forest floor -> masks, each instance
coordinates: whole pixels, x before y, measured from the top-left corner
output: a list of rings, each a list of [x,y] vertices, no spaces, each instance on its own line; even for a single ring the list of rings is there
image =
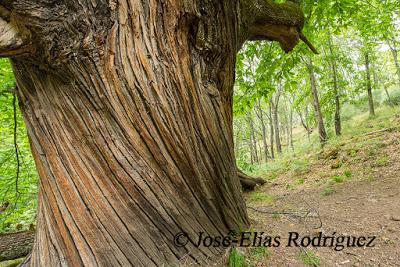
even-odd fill
[[[281,236],[281,246],[268,248],[264,252],[260,249],[247,249],[247,260],[251,262],[251,266],[399,266],[400,262],[400,116],[396,115],[387,120],[381,127],[377,127],[378,120],[367,120],[365,128],[369,130],[357,132],[327,145],[321,152],[301,156],[306,164],[283,171],[263,186],[250,193],[245,193],[249,214],[252,224],[251,231],[265,231],[270,236]],[[317,237],[321,231],[324,236],[359,236],[376,236],[373,247],[358,248],[346,247],[340,251],[335,251],[334,248],[326,247],[315,248],[287,247],[289,232],[296,232],[300,234],[299,241],[304,236]]]

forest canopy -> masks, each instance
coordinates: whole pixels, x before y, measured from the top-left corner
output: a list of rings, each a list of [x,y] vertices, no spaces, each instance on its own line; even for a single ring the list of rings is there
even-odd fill
[[[260,42],[247,43],[238,56],[234,104],[236,137],[236,156],[241,167],[251,169],[252,164],[265,161],[275,156],[276,150],[282,150],[280,142],[284,142],[286,150],[293,150],[293,125],[300,125],[309,136],[314,130],[319,131],[319,139],[323,144],[329,136],[341,134],[341,122],[365,110],[374,113],[374,106],[384,102],[390,105],[398,104],[398,91],[388,92],[397,87],[400,81],[400,68],[398,57],[400,30],[399,3],[395,1],[350,1],[302,1],[306,19],[306,23],[303,31],[318,51],[318,55],[313,54],[303,42],[290,53],[286,54],[282,52],[278,44],[264,41]],[[274,122],[274,117],[279,118],[278,123]],[[274,146],[274,138],[279,141]],[[308,139],[306,134],[303,138]]]

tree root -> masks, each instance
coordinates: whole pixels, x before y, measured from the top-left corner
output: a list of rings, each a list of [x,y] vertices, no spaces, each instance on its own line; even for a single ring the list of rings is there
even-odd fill
[[[243,189],[247,191],[251,191],[254,190],[255,186],[258,185],[262,185],[266,183],[267,182],[263,179],[259,177],[253,177],[249,176],[238,169],[239,170],[237,170],[240,181],[241,184]]]
[[[23,231],[25,232],[9,233],[0,235],[0,261],[12,260],[24,257],[28,255],[31,252],[34,239],[35,231]]]

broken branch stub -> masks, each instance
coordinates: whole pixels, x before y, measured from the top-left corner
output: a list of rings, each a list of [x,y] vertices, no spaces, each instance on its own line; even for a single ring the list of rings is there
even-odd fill
[[[31,36],[30,31],[21,25],[17,23],[8,10],[0,6],[0,57],[12,57],[32,52],[31,40]]]
[[[263,40],[278,41],[285,52],[289,52],[293,50],[296,45],[297,45],[301,39],[314,53],[318,54],[318,52],[308,39],[304,35],[302,32],[305,18],[300,6],[297,2],[292,1],[288,1],[282,4],[278,4],[270,0],[254,0],[244,2],[244,4],[247,9],[247,16],[252,17],[249,19],[248,36],[248,40]]]

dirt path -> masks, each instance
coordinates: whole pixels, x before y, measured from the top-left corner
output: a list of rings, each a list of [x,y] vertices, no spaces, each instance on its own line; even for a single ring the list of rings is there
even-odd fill
[[[274,248],[268,248],[268,252],[261,258],[253,259],[253,265],[258,266],[391,266],[400,266],[400,133],[398,128],[390,131],[383,131],[361,136],[329,149],[322,155],[317,156],[308,169],[300,173],[290,172],[280,176],[273,182],[259,188],[257,193],[246,194],[249,208],[249,214],[253,224],[252,230],[267,231],[269,235],[281,237],[281,246]],[[375,247],[355,248],[348,248],[338,251],[328,247],[316,248],[309,247],[304,249],[293,247],[287,247],[289,232],[297,232],[302,236],[317,237],[321,231],[326,236],[338,235],[351,236],[377,236],[374,241]],[[251,194],[265,194],[269,199],[268,203],[262,200],[254,200]]]

